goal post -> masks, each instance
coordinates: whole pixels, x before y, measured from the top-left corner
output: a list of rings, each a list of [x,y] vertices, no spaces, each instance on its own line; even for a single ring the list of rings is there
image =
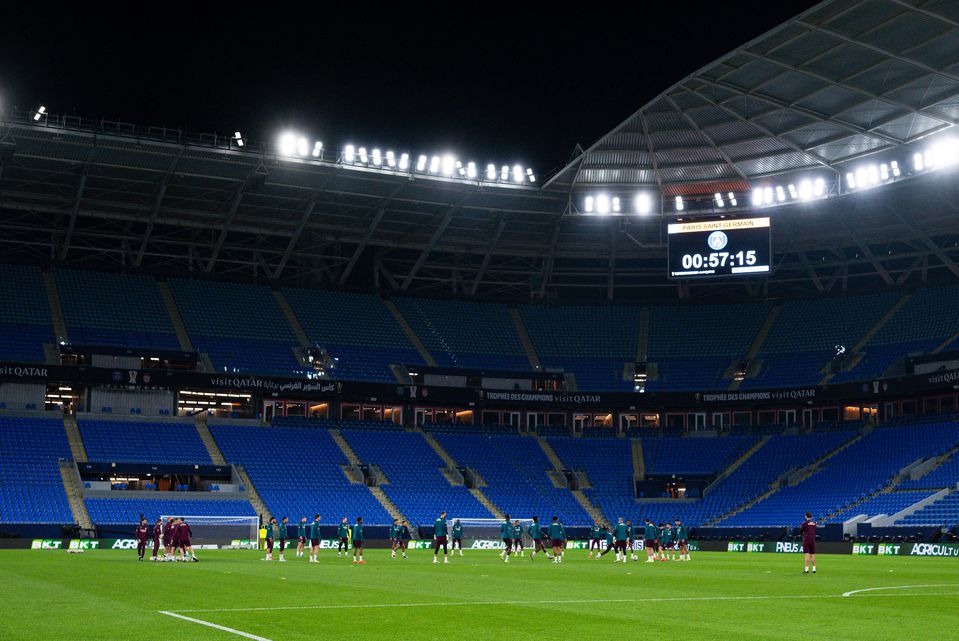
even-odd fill
[[[164,523],[170,518],[183,518],[190,527],[195,540],[202,542],[214,542],[224,545],[228,544],[233,547],[243,547],[258,548],[259,538],[259,516],[215,516],[178,514],[176,515],[164,515],[160,517]]]
[[[479,518],[453,518],[447,520],[451,531],[454,524],[458,519],[463,528],[464,547],[479,549],[502,549],[502,537],[500,528],[504,520],[499,519]],[[518,521],[523,530],[523,544],[526,549],[532,547],[533,542],[528,533],[528,528],[534,521],[530,518],[512,518],[511,522]]]

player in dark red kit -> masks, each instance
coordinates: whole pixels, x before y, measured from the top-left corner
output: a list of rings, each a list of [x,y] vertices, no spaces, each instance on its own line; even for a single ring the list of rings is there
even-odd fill
[[[817,524],[812,518],[812,514],[808,511],[800,528],[802,535],[804,557],[805,559],[805,568],[804,573],[808,574],[810,570],[810,563],[812,567],[812,573],[816,574],[816,561],[815,557],[816,549],[816,536]]]
[[[191,540],[192,536],[192,530],[183,517],[180,517],[177,528],[181,552],[184,561],[198,562],[193,549]]]
[[[158,518],[153,528],[152,534],[153,548],[151,561],[156,562],[158,559],[158,551],[159,551],[163,527],[162,519]]]
[[[173,536],[173,517],[169,517],[162,527],[162,542],[164,549],[164,561],[168,561],[173,560],[172,538]]]
[[[149,529],[147,519],[143,518],[140,522],[135,531],[135,535],[137,542],[137,546],[138,560],[142,562],[144,558],[146,547],[149,537]]]
[[[178,527],[178,519],[174,517],[171,517],[170,524],[170,534],[171,556],[170,560],[173,561],[184,560],[182,555],[178,555],[180,548],[180,531]]]

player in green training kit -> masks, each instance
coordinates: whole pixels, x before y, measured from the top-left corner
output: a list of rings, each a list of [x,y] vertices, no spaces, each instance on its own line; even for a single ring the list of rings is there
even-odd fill
[[[391,558],[396,558],[396,551],[398,547],[398,532],[399,530],[398,519],[393,519],[393,522],[389,530],[389,536],[391,547]]]
[[[679,551],[679,559],[685,561],[690,560],[688,548],[688,533],[686,527],[681,523],[680,519],[675,519],[674,537]]]
[[[616,557],[615,562],[621,562],[626,563],[627,559],[627,554],[626,549],[629,536],[629,529],[621,516],[613,529],[613,534],[615,542]]]
[[[601,529],[605,542],[606,548],[601,554],[597,554],[595,558],[598,560],[607,553],[615,549],[616,546],[614,536],[612,531],[604,525]]]
[[[365,564],[363,557],[363,550],[364,536],[363,532],[362,517],[357,517],[357,521],[352,527],[351,532],[351,536],[353,551],[353,564]]]
[[[306,517],[302,517],[300,522],[297,526],[297,546],[296,557],[300,559],[303,555],[307,537],[307,521]]]
[[[452,528],[452,544],[451,553],[455,553],[456,549],[459,548],[459,556],[463,556],[462,546],[463,532],[463,527],[459,519],[456,519]]]
[[[634,529],[631,520],[627,519],[626,521],[627,531],[627,553],[633,561],[637,561],[638,559],[634,552]]]
[[[338,546],[338,556],[340,556],[344,553],[349,554],[349,547],[350,527],[347,523],[347,518],[343,517],[337,529],[337,533],[339,541]]]
[[[438,563],[438,552],[440,547],[443,547],[444,557],[444,563],[449,563],[448,550],[448,526],[445,510],[440,515],[434,522],[434,533],[433,537],[434,541],[433,547],[434,549],[434,555],[433,564]]]
[[[410,530],[408,524],[404,522],[398,526],[398,545],[402,553],[402,558],[406,559],[408,546],[411,536]]]
[[[524,556],[525,548],[523,540],[523,530],[522,526],[518,520],[513,520],[513,545],[514,551],[520,556]]]
[[[598,557],[601,553],[601,547],[600,542],[603,535],[603,529],[599,523],[594,523],[590,530],[589,549],[588,559],[593,557],[593,551],[595,548]]]
[[[557,516],[552,517],[552,523],[549,527],[549,535],[553,550],[553,563],[561,563],[566,541],[566,535],[564,527],[559,521]]]
[[[671,524],[667,522],[665,525],[665,529],[662,530],[661,539],[661,561],[665,561],[669,559],[669,554],[674,548],[674,542]]]
[[[270,519],[266,527],[266,550],[267,548],[266,556],[261,560],[268,561],[273,561],[273,550],[275,538],[278,533],[278,526],[275,517]]]
[[[309,534],[311,550],[309,562],[314,563],[318,563],[318,552],[321,535],[320,524],[320,515],[316,514],[309,528]]]
[[[505,562],[508,563],[512,550],[512,541],[513,533],[512,524],[510,520],[510,516],[507,514],[500,526],[501,532],[501,536],[504,546],[504,550],[500,556],[505,559]]]
[[[651,563],[655,562],[656,553],[658,545],[659,529],[647,518],[645,522],[644,547],[647,554],[647,563]]]
[[[536,554],[541,550],[549,560],[550,556],[543,540],[544,536],[544,532],[538,521],[538,516],[534,516],[532,520],[533,521],[528,528],[528,533],[533,542],[533,549],[529,558],[532,561]]]

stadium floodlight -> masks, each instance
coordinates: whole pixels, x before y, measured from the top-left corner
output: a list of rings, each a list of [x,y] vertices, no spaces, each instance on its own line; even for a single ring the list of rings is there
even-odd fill
[[[930,149],[926,151],[925,162],[926,167],[932,169],[936,169],[953,165],[959,162],[959,139],[946,139],[935,144]]]
[[[592,213],[594,209],[594,196],[586,196],[584,202],[584,209],[586,213]]]
[[[536,182],[536,178],[532,169],[533,168],[527,168],[526,171],[528,179],[530,183],[534,183]]]
[[[344,149],[344,161],[348,163],[353,163],[355,160],[355,147],[351,144],[347,144]]]
[[[869,181],[868,173],[865,167],[859,167],[855,172],[856,182],[859,188],[864,188],[868,186],[868,179]]]
[[[855,176],[853,172],[846,172],[846,182],[847,186],[851,189],[855,189],[857,185]]]
[[[509,175],[509,167],[505,165],[504,164],[501,168],[500,179],[502,181],[508,181]]]
[[[297,151],[300,156],[305,157],[309,155],[309,143],[306,137],[299,137],[297,141]]]
[[[763,188],[757,187],[752,190],[751,200],[753,207],[758,207],[762,205],[764,200],[763,197]]]
[[[723,196],[719,191],[714,194],[714,200],[718,208],[722,208],[725,207],[725,202]]]
[[[819,177],[814,180],[813,186],[813,192],[815,196],[820,197],[825,196],[825,182],[823,178]]]
[[[763,204],[767,205],[771,205],[773,202],[773,189],[770,185],[763,188]]]
[[[409,162],[410,158],[408,153],[404,153],[400,155],[399,166],[399,170],[406,171],[409,167]]]
[[[432,156],[430,162],[429,173],[434,174],[439,173],[440,167],[440,160],[439,156]]]
[[[636,213],[643,215],[649,214],[652,209],[652,200],[648,193],[638,193],[634,200],[634,205]]]
[[[386,159],[387,165],[391,168],[396,168],[396,160],[394,152],[389,149],[386,153]]]
[[[521,184],[524,180],[524,174],[522,166],[518,165],[514,165],[512,171],[513,181]]]
[[[916,171],[920,171],[924,170],[925,166],[924,161],[923,154],[917,152],[913,156],[913,166]]]
[[[358,155],[360,162],[364,164],[368,164],[369,160],[369,156],[365,147],[358,147]]]
[[[611,199],[612,211],[618,214],[621,210],[621,202],[619,197],[614,197]]]
[[[323,152],[323,143],[320,141],[316,141],[313,148],[312,156],[318,158],[322,156]]]
[[[880,180],[884,181],[888,181],[890,177],[889,167],[886,163],[882,163],[879,167],[879,176]]]
[[[798,192],[796,187],[795,184],[790,183],[787,188],[790,196],[790,198],[794,200],[798,198]]]
[[[781,185],[777,185],[775,188],[776,197],[779,202],[784,202],[786,198],[785,191]]]
[[[477,176],[477,168],[475,162],[469,161],[466,168],[467,177],[474,180]]]
[[[280,136],[278,145],[279,151],[282,156],[290,157],[295,156],[297,144],[297,137],[292,132],[286,132]]]
[[[426,171],[427,161],[427,157],[424,155],[420,155],[417,160],[416,171],[422,173]]]
[[[486,170],[486,179],[489,181],[495,181],[496,177],[496,166],[492,163],[488,163]]]
[[[380,149],[374,148],[371,153],[372,160],[372,164],[378,167],[382,165],[382,155]]]
[[[40,105],[34,115],[33,120],[38,121],[47,114],[45,106]]]
[[[898,162],[894,159],[890,164],[891,169],[893,177],[901,177],[901,171]]]
[[[684,211],[685,207],[684,201],[682,196],[675,196],[675,207],[677,211]]]
[[[880,181],[879,166],[872,164],[867,167],[867,173],[869,185],[872,186],[877,185]]]
[[[442,174],[446,176],[452,176],[454,172],[455,166],[455,159],[453,155],[447,154],[442,159]]]
[[[610,210],[610,199],[608,195],[604,194],[599,194],[596,198],[596,209],[597,213],[602,214],[608,214]]]
[[[734,192],[728,192],[727,196],[730,202],[731,206],[735,207],[738,206],[738,202],[736,197],[735,196]]]
[[[806,179],[800,181],[798,191],[798,195],[800,200],[804,201],[811,200],[813,193],[813,185],[811,181]]]
[[[243,147],[245,143],[245,142],[240,131],[235,131],[233,139],[234,139],[238,147]]]

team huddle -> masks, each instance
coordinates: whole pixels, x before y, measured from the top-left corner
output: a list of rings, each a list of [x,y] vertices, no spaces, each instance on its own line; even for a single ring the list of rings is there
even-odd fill
[[[138,561],[144,560],[147,545],[152,535],[153,549],[150,561],[183,561],[198,562],[191,541],[193,534],[189,525],[183,517],[169,517],[165,523],[161,517],[157,519],[151,531],[147,519],[143,518],[135,531],[137,545]],[[159,556],[161,540],[164,552],[163,556]]]
[[[675,560],[690,561],[688,546],[688,531],[679,519],[675,519],[675,527],[668,522],[655,524],[649,519],[645,519],[643,538],[648,563],[655,562],[658,557],[660,561]],[[629,558],[636,562],[639,558],[634,551],[634,542],[637,540],[632,522],[619,518],[618,523],[611,528],[597,524],[592,527],[590,535],[589,557],[593,559],[593,551],[596,551],[595,559],[599,559],[611,551],[615,551],[616,561],[625,563]],[[602,542],[605,542],[606,549],[600,552]]]

